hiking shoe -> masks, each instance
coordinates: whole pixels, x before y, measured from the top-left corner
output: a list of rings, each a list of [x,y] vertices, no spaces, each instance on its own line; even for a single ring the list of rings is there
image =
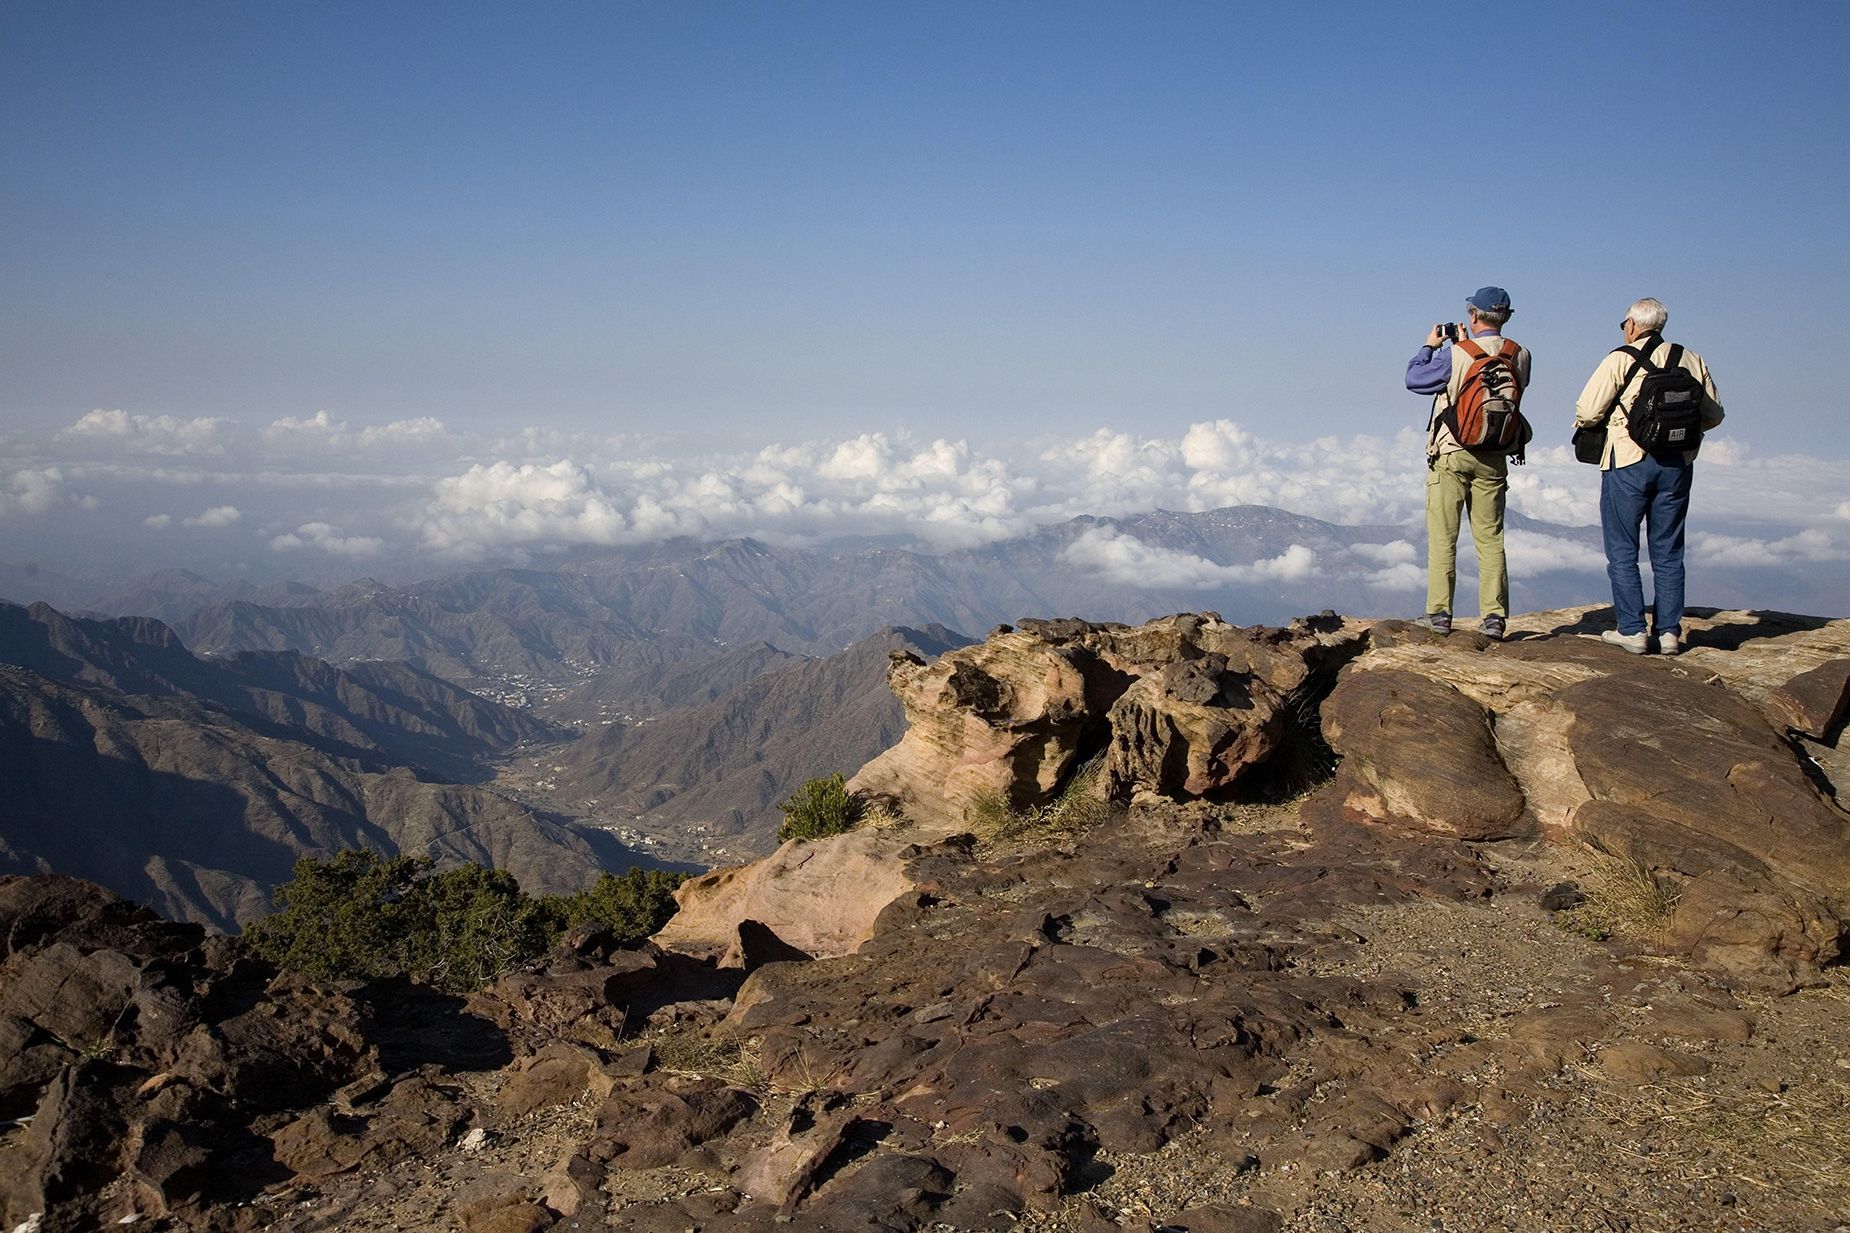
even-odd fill
[[[1660,654],[1670,656],[1679,655],[1681,648],[1681,643],[1678,633],[1663,633],[1658,636],[1658,649]]]
[[[1493,615],[1482,619],[1480,623],[1480,633],[1487,638],[1500,641],[1505,637],[1506,629],[1505,618]]]
[[[1602,641],[1617,646],[1631,654],[1638,655],[1645,654],[1648,648],[1648,637],[1644,632],[1628,635],[1620,633],[1616,630],[1602,631],[1601,637]]]
[[[1411,623],[1441,635],[1449,634],[1452,626],[1451,615],[1445,611],[1426,613]]]

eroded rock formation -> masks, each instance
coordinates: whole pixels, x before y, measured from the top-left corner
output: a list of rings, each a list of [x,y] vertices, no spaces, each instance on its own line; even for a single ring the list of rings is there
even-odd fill
[[[894,656],[888,681],[905,709],[908,726],[902,741],[861,769],[849,786],[888,803],[924,829],[956,831],[985,799],[1016,810],[1045,804],[1094,759],[1101,761],[1100,791],[1123,801],[1139,790],[1179,799],[1222,795],[1278,750],[1297,708],[1312,705],[1345,659],[1361,650],[1365,626],[1332,616],[1300,622],[1287,630],[1234,627],[1212,614],[1182,614],[1134,627],[1069,620],[1027,621],[928,663],[910,654]]]
[[[985,796],[1019,810],[1047,803],[1090,758],[1102,761],[1101,792],[1123,801],[1142,791],[1175,800],[1233,796],[1281,750],[1292,714],[1322,701],[1322,734],[1343,760],[1332,792],[1353,819],[1476,842],[1530,837],[1590,845],[1638,864],[1676,904],[1667,932],[1673,947],[1737,973],[1801,980],[1838,956],[1850,907],[1850,833],[1831,786],[1850,688],[1850,623],[1747,613],[1691,618],[1691,650],[1678,659],[1628,657],[1590,637],[1589,609],[1523,617],[1500,645],[1468,632],[1441,638],[1402,622],[1302,621],[1285,631],[1232,628],[1212,616],[1174,616],[1135,628],[1068,621],[1029,622],[929,663],[898,656],[889,676],[911,722],[906,736],[851,782],[929,829],[956,830]]]

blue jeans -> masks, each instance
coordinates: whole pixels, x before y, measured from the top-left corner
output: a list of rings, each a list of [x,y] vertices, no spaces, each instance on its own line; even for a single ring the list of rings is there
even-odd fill
[[[1638,463],[1602,471],[1601,518],[1605,549],[1619,633],[1629,635],[1645,632],[1645,609],[1639,565],[1639,527],[1643,522],[1653,574],[1655,632],[1680,634],[1685,595],[1684,556],[1684,529],[1693,478],[1693,464],[1672,454],[1666,462],[1648,455]]]

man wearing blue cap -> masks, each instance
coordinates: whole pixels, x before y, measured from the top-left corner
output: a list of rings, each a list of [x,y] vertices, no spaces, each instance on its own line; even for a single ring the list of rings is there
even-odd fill
[[[1416,623],[1443,635],[1452,629],[1451,609],[1456,580],[1456,545],[1463,515],[1468,514],[1478,562],[1480,632],[1497,640],[1505,635],[1509,593],[1503,530],[1509,458],[1504,449],[1466,448],[1444,420],[1460,401],[1467,375],[1482,371],[1486,356],[1501,356],[1515,376],[1517,400],[1530,379],[1530,355],[1527,349],[1503,339],[1500,331],[1512,313],[1509,294],[1501,287],[1485,286],[1466,299],[1467,323],[1449,333],[1437,324],[1406,368],[1407,389],[1434,397],[1426,447],[1429,469],[1426,492],[1428,555],[1426,612]]]

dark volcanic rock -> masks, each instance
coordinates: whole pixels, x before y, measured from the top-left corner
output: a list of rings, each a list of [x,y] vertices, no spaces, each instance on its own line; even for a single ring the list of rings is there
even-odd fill
[[[390,1078],[380,1068],[382,1033],[367,998],[286,975],[240,955],[234,942],[207,937],[200,927],[162,921],[95,886],[64,878],[0,878],[0,1040],[22,1042],[0,1058],[0,1102],[9,1117],[29,1115],[27,1126],[0,1133],[0,1227],[12,1228],[38,1214],[47,1233],[112,1225],[126,1218],[166,1217],[187,1225],[212,1226],[216,1207],[299,1172],[312,1177],[436,1150],[454,1135],[467,1113],[459,1091],[431,1064]],[[456,1038],[454,998],[448,1008],[430,1005],[420,1036],[430,1050]]]
[[[691,1149],[722,1136],[756,1111],[757,1103],[750,1093],[712,1079],[665,1076],[656,1079],[625,1082],[612,1091],[597,1115],[596,1129],[586,1151],[593,1161],[610,1162],[622,1168],[645,1169],[676,1163]]]

